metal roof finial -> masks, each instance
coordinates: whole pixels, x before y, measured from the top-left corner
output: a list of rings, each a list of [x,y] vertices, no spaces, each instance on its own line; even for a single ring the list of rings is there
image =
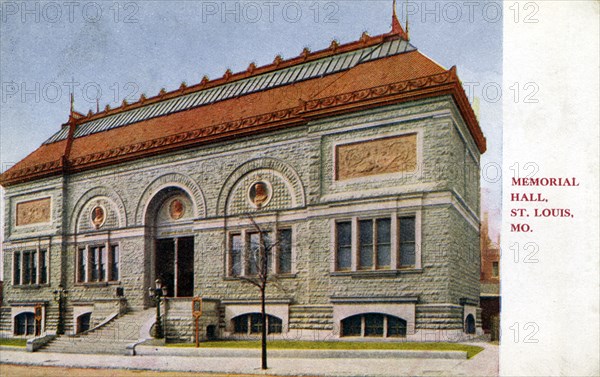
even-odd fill
[[[404,40],[408,41],[408,36],[404,29],[402,27],[398,19],[396,11],[396,0],[393,0],[393,6],[392,25],[392,29],[391,33],[399,35]]]
[[[74,95],[72,91],[70,94],[70,118],[73,119],[74,113]]]

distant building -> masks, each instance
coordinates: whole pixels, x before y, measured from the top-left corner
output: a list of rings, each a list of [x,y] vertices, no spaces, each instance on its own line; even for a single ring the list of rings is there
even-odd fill
[[[491,332],[493,318],[499,318],[501,302],[500,289],[500,241],[499,236],[497,242],[492,242],[489,236],[489,227],[488,214],[484,213],[481,229],[481,288],[480,303],[482,310],[482,327],[485,333]]]
[[[192,339],[191,297],[204,298],[201,335],[222,338],[256,334],[260,328],[258,291],[242,279],[256,274],[255,262],[258,242],[265,236],[276,245],[268,263],[278,282],[267,289],[268,327],[272,335],[312,338],[382,337],[415,340],[455,340],[466,334],[481,333],[479,275],[480,154],[486,151],[485,139],[454,68],[443,68],[413,47],[398,24],[391,33],[373,37],[365,34],[357,41],[310,53],[306,48],[299,56],[286,60],[276,57],[272,64],[235,73],[228,70],[223,77],[180,89],[88,115],[76,113],[43,145],[0,176],[6,195],[4,258],[5,304],[0,313],[0,332],[24,337],[57,330],[62,322],[67,333],[78,333],[102,322],[114,313],[141,312],[152,306],[148,291],[159,278],[165,286],[167,312],[165,318],[168,339]],[[248,213],[267,233],[261,235],[248,219]],[[41,322],[34,322],[34,307],[41,308]]]

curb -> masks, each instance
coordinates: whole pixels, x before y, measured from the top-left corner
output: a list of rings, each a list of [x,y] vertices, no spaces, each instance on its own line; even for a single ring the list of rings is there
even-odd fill
[[[27,352],[26,346],[20,347],[22,346],[10,346],[2,345],[1,347],[0,345],[0,350],[12,351],[21,352]]]
[[[456,359],[467,360],[467,352],[463,351],[431,351],[409,350],[269,350],[268,353],[270,358],[316,359],[338,358],[339,359],[353,359],[357,358],[370,359],[399,359],[403,358],[420,359]],[[136,355],[141,356],[177,356],[200,357],[222,357],[251,358],[260,357],[261,349],[204,348],[187,348],[161,347],[140,345],[136,347]]]

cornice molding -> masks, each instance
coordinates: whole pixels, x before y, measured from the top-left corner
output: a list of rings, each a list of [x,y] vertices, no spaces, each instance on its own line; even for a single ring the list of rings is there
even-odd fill
[[[285,127],[291,127],[305,124],[310,120],[392,104],[445,95],[451,95],[455,101],[480,152],[484,153],[486,149],[486,141],[456,73],[456,67],[442,73],[371,88],[300,102],[299,106],[210,126],[111,149],[106,151],[93,153],[66,161],[58,160],[14,171],[8,171],[0,176],[0,185],[9,186],[62,173],[74,173],[124,162],[210,143],[274,130]]]

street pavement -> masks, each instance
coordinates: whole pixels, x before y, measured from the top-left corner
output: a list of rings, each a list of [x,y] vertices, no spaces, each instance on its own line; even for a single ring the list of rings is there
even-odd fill
[[[283,376],[435,376],[498,376],[499,346],[487,343],[473,343],[486,348],[470,360],[452,359],[415,359],[331,358],[306,359],[308,358],[295,358],[292,350],[288,358],[272,358],[268,360],[269,367],[267,371],[260,370],[260,359],[255,357],[225,357],[147,356],[90,355],[49,353],[39,352],[31,353],[4,348],[0,350],[0,364],[9,364],[44,366],[55,366],[77,368],[105,368],[129,370],[142,370],[188,372],[239,374],[263,374]],[[4,377],[1,372],[3,366],[0,365],[0,376]]]

